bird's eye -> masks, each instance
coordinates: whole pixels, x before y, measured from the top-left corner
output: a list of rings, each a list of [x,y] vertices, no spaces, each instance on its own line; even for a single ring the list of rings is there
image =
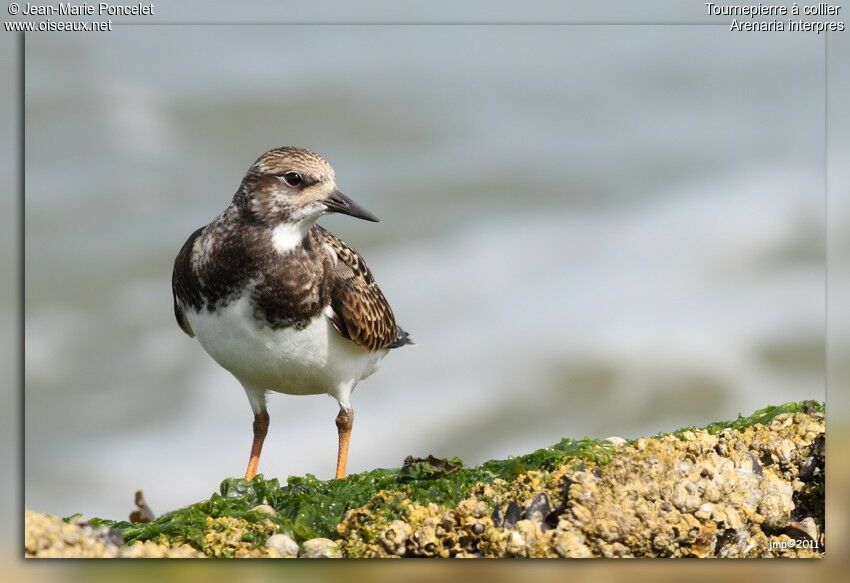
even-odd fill
[[[287,185],[291,187],[297,187],[302,183],[303,179],[300,173],[294,172],[287,172],[282,176]]]

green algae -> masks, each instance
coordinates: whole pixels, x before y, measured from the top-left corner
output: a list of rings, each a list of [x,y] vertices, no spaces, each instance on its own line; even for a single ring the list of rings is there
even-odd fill
[[[208,527],[207,518],[233,517],[252,522],[270,520],[278,525],[280,531],[288,533],[298,542],[317,537],[334,538],[337,526],[348,510],[372,503],[377,511],[390,515],[398,511],[403,500],[452,505],[465,498],[472,487],[499,478],[511,480],[528,471],[540,469],[552,469],[568,456],[600,463],[609,456],[610,446],[592,439],[578,440],[565,439],[554,446],[505,460],[492,460],[476,467],[463,467],[460,458],[427,458],[416,460],[400,469],[378,469],[348,476],[345,480],[320,480],[311,474],[301,477],[291,476],[283,488],[277,479],[266,479],[260,474],[250,481],[237,478],[224,479],[218,491],[208,499],[163,515],[151,522],[139,523],[93,519],[88,522],[96,526],[109,526],[121,530],[125,543],[164,538],[174,542],[185,542],[199,549],[204,546],[204,532]],[[272,506],[277,514],[273,517],[251,509],[263,503]],[[388,492],[388,496],[378,498],[379,492]]]
[[[411,481],[423,479],[431,479],[452,474],[462,468],[463,462],[459,457],[441,458],[431,455],[424,458],[414,458],[410,455],[405,459],[402,467],[399,471],[399,480],[404,481]]]
[[[284,487],[275,478],[267,479],[259,474],[252,481],[236,478],[227,478],[210,498],[163,515],[146,524],[94,519],[88,521],[95,526],[109,526],[121,530],[125,542],[151,540],[187,543],[198,549],[205,548],[205,533],[209,527],[208,519],[228,517],[255,523],[270,520],[283,532],[288,533],[298,542],[317,537],[336,538],[336,529],[348,511],[368,504],[373,512],[396,518],[406,502],[452,506],[467,497],[474,486],[498,479],[512,481],[526,472],[538,470],[552,471],[569,459],[601,465],[608,463],[616,450],[612,444],[594,439],[579,439],[563,439],[557,444],[523,455],[501,460],[492,460],[475,467],[464,467],[460,458],[411,458],[401,469],[378,469],[348,476],[345,480],[320,480],[312,475],[289,477]],[[733,421],[713,423],[705,428],[710,433],[717,433],[727,428],[742,429],[758,423],[766,424],[779,414],[793,412],[823,412],[823,405],[814,400],[769,407]],[[260,547],[264,543],[262,531],[247,529],[243,536],[243,541]],[[273,507],[277,513],[274,517],[252,508],[264,504]],[[672,433],[677,436],[693,428],[688,427]]]
[[[702,429],[713,435],[721,432],[726,429],[731,429],[740,431],[757,424],[766,425],[779,415],[786,413],[823,413],[825,408],[823,403],[812,400],[799,401],[779,405],[769,406],[759,410],[748,416],[744,416],[739,413],[738,418],[731,421],[714,422],[702,428],[692,426],[684,427],[672,432],[656,434],[656,438],[666,435],[672,435],[680,437],[686,432]]]

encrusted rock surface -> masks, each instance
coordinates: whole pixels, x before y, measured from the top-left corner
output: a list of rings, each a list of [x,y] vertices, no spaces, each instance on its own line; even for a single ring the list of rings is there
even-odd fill
[[[511,482],[499,480],[473,488],[470,496],[453,508],[402,502],[402,515],[391,518],[372,512],[371,504],[349,512],[338,530],[347,556],[382,557],[811,557],[822,556],[825,545],[823,527],[823,414],[790,413],[777,416],[766,426],[757,424],[742,431],[727,429],[714,435],[697,430],[620,445],[609,463],[597,466],[589,462],[567,463],[553,471],[530,471]]]
[[[299,558],[342,558],[343,554],[337,542],[326,538],[315,538],[307,540],[303,543],[299,552]]]
[[[197,536],[148,535],[146,541],[123,544],[121,531],[26,511],[26,557],[387,557],[544,557],[567,558],[616,557],[818,557],[824,554],[824,414],[815,411],[778,414],[768,422],[739,429],[685,430],[677,434],[629,441],[610,437],[606,442],[611,456],[597,457],[567,456],[547,469],[522,469],[509,478],[473,483],[457,504],[418,503],[394,490],[381,490],[366,504],[348,511],[331,538],[292,535],[282,522],[281,505],[251,503],[249,513],[237,516],[199,516]]]
[[[188,545],[179,545],[173,546],[146,541],[123,546],[121,533],[114,529],[104,527],[96,528],[79,521],[67,522],[58,517],[37,513],[27,510],[25,514],[25,557],[30,558],[179,558],[204,557],[202,553]]]
[[[271,536],[266,540],[265,545],[268,548],[274,549],[281,558],[297,558],[299,551],[299,546],[288,534],[279,533]]]
[[[219,557],[247,558],[251,557],[262,558],[280,558],[281,556],[277,549],[263,545],[259,546],[249,541],[253,538],[258,538],[264,541],[277,532],[276,525],[269,520],[254,522],[232,517],[220,517],[216,518],[208,517],[202,550],[206,556]]]

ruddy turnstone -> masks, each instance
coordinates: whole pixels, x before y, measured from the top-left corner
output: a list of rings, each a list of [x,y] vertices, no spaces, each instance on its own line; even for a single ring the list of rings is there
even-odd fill
[[[298,395],[329,394],[339,402],[336,478],[345,477],[353,411],[349,398],[356,384],[373,373],[388,350],[412,343],[407,333],[396,324],[393,312],[362,257],[339,238],[315,223],[324,213],[342,213],[371,222],[379,219],[337,190],[333,167],[319,155],[299,147],[281,147],[266,152],[250,166],[230,204],[215,220],[191,234],[175,258],[172,283],[176,321],[185,333],[197,339],[208,354],[242,384],[254,413],[253,440],[245,479],[255,476],[269,423],[266,401],[268,391]]]

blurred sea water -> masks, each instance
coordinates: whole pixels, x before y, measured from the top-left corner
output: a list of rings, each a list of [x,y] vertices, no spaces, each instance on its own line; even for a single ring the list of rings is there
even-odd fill
[[[813,35],[731,35],[722,27],[558,27],[233,26],[120,28],[106,37],[33,35],[27,41],[26,310],[26,505],[41,511],[123,518],[140,487],[156,513],[206,497],[224,476],[241,474],[250,441],[251,412],[240,386],[175,325],[171,308],[170,263],[186,236],[226,207],[248,164],[269,147],[293,143],[318,150],[334,164],[341,189],[383,219],[378,226],[330,216],[323,223],[363,252],[397,315],[418,345],[391,353],[379,373],[357,387],[350,471],[397,466],[407,454],[461,455],[468,464],[525,452],[568,436],[629,437],[728,418],[777,402],[824,397],[824,211],[823,42]],[[271,395],[272,423],[261,468],[266,475],[314,474],[330,478],[335,454],[334,401]]]

